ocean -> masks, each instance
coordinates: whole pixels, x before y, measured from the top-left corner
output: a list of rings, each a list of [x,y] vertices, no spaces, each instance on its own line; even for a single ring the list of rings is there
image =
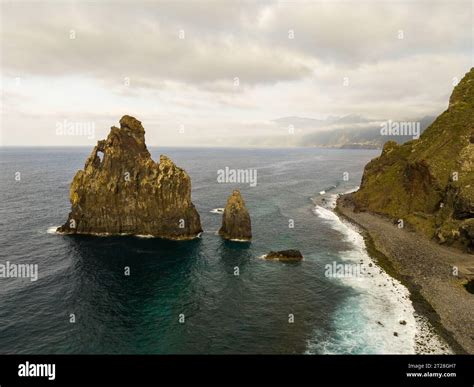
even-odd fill
[[[39,278],[0,278],[0,354],[329,354],[414,353],[420,351],[420,332],[432,330],[427,321],[415,313],[406,288],[376,265],[369,256],[359,230],[336,216],[332,209],[337,194],[355,189],[360,183],[364,165],[380,153],[374,150],[294,149],[156,148],[149,148],[154,160],[164,153],[188,172],[192,181],[192,198],[200,214],[204,231],[200,238],[190,241],[174,241],[130,236],[106,237],[59,235],[53,231],[66,220],[70,207],[68,196],[70,184],[77,170],[82,168],[91,148],[0,148],[0,264],[37,264]],[[221,223],[221,216],[216,209],[222,208],[234,188],[240,189],[251,216],[253,239],[251,243],[223,241],[216,233]],[[218,171],[226,169],[257,169],[257,184],[217,182]],[[261,257],[270,250],[299,249],[305,258],[299,264],[267,261]],[[328,275],[328,269],[338,265],[363,268],[364,274],[336,278]],[[447,345],[435,336],[422,346],[436,352]]]

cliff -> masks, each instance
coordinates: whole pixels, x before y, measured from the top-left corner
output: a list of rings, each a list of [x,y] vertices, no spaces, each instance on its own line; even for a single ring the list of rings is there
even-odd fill
[[[99,141],[86,161],[84,169],[77,172],[70,187],[70,199],[72,207],[67,222],[57,230],[69,234],[115,234],[150,235],[170,239],[190,239],[195,237],[202,231],[199,215],[191,200],[191,181],[187,173],[175,165],[168,157],[161,155],[159,164],[153,161],[145,143],[145,131],[140,121],[128,115],[121,117],[120,128],[112,127],[107,139]]]
[[[219,231],[219,233],[224,239],[248,241],[252,238],[250,216],[239,190],[234,190],[232,194],[229,197],[223,214],[222,225]]]
[[[366,165],[359,191],[351,195],[357,211],[369,211],[387,216],[396,220],[402,219],[404,223],[430,238],[435,238],[438,242],[456,246],[472,251],[474,246],[474,68],[469,71],[455,88],[450,98],[448,109],[439,116],[423,133],[419,139],[400,145],[390,140],[384,146],[381,156],[373,160]]]

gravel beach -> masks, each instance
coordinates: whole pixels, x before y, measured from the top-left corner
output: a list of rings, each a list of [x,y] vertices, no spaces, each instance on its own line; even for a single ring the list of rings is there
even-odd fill
[[[410,291],[413,304],[418,313],[427,317],[439,335],[445,339],[456,353],[474,353],[474,294],[469,293],[464,286],[468,280],[474,279],[474,256],[439,244],[424,237],[407,228],[400,229],[393,221],[373,213],[365,212],[354,212],[350,193],[338,198],[336,210],[338,214],[361,227],[365,234],[368,250],[386,270],[390,274],[400,280]]]

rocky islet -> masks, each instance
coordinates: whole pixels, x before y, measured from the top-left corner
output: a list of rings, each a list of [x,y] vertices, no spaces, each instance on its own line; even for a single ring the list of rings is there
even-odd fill
[[[239,190],[234,190],[232,194],[229,197],[223,213],[222,221],[222,225],[218,233],[225,239],[237,241],[250,241],[252,237],[250,216],[243,199]]]
[[[64,234],[114,235],[148,235],[167,239],[180,240],[192,239],[198,237],[202,230],[199,214],[191,200],[191,180],[187,172],[177,166],[167,156],[161,155],[159,163],[153,161],[145,143],[145,131],[140,121],[126,114],[120,120],[120,127],[112,127],[109,134],[105,140],[98,141],[85,163],[84,169],[77,172],[70,186],[71,211],[67,220],[57,231]],[[219,234],[225,239],[243,241],[250,241],[252,236],[250,216],[239,190],[234,190],[223,211],[222,224]]]
[[[272,251],[265,255],[265,259],[270,260],[276,260],[290,262],[297,262],[303,260],[303,256],[299,250],[291,249],[290,250]]]
[[[58,228],[58,232],[69,234],[148,235],[170,239],[191,239],[197,237],[202,231],[200,217],[191,199],[191,180],[186,172],[175,165],[171,159],[162,155],[158,164],[153,160],[145,144],[145,131],[140,121],[133,117],[126,115],[120,119],[120,127],[112,127],[106,140],[99,141],[86,161],[84,169],[77,172],[70,187],[71,211],[65,224]]]

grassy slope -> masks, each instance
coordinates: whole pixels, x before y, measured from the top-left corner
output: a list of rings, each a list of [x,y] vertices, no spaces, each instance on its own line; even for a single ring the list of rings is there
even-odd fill
[[[471,141],[474,133],[474,67],[465,76],[455,88],[451,96],[449,106],[417,140],[411,141],[400,146],[393,142],[386,143],[381,156],[368,163],[365,169],[360,190],[354,196],[357,209],[375,212],[397,219],[401,219],[429,237],[435,237],[441,242],[472,248],[474,231],[474,145]],[[454,172],[458,173],[458,180],[453,179]]]

